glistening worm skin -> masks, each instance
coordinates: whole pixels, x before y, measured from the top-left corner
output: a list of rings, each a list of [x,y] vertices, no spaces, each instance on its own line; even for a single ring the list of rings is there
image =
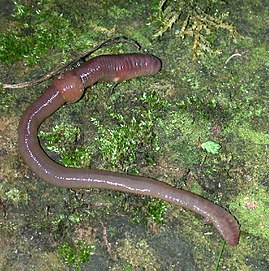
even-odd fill
[[[34,173],[47,182],[57,186],[69,188],[98,188],[115,190],[137,194],[140,194],[162,199],[171,203],[176,204],[192,211],[204,217],[213,224],[226,241],[233,246],[238,243],[239,235],[239,226],[233,216],[221,207],[199,196],[184,190],[174,188],[166,184],[150,178],[129,175],[100,170],[89,169],[67,168],[56,163],[47,156],[40,146],[37,134],[38,129],[41,123],[65,103],[79,100],[83,94],[84,89],[98,81],[118,81],[125,80],[137,77],[156,74],[161,68],[161,61],[154,56],[141,54],[124,54],[122,55],[104,55],[93,58],[74,70],[66,73],[61,77],[56,78],[52,84],[35,102],[31,104],[21,118],[18,130],[18,143],[20,152],[25,162],[31,169]]]

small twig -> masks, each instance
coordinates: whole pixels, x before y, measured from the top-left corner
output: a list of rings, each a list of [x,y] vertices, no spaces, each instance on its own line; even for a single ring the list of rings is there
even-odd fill
[[[232,55],[225,61],[225,66],[232,58],[236,57],[240,57],[243,55],[239,53],[236,53]]]
[[[14,84],[4,84],[6,83],[0,84],[4,90],[5,89],[9,88],[10,89],[17,89],[24,88],[37,85],[44,81],[49,79],[53,76],[58,74],[64,70],[78,62],[80,60],[90,55],[99,49],[107,47],[115,43],[128,43],[132,45],[138,49],[140,51],[141,47],[136,41],[127,39],[128,38],[122,37],[118,37],[116,38],[110,39],[96,46],[89,50],[85,51],[81,53],[74,59],[70,62],[63,66],[52,71],[38,79],[20,83]]]
[[[107,234],[106,226],[102,223],[104,222],[101,222],[102,228],[102,238],[106,249],[109,254],[111,253],[111,245],[108,241]]]
[[[3,83],[2,86],[3,89],[8,89],[6,88],[13,89],[19,89],[28,87],[37,85],[45,81],[46,80],[50,79],[53,75],[57,74],[64,68],[59,68],[57,69],[52,71],[47,74],[36,80],[27,81],[22,83],[12,84],[7,84]]]

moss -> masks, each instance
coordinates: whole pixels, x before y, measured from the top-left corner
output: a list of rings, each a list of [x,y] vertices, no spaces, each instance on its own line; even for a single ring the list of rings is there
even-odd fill
[[[10,108],[15,105],[15,94],[11,92],[5,91],[0,87],[0,112],[4,112],[5,113],[10,112]]]
[[[81,132],[79,128],[72,125],[66,124],[65,122],[61,122],[53,127],[51,131],[45,132],[41,130],[39,133],[39,137],[45,141],[45,145],[48,150],[54,152],[60,156],[60,163],[65,166],[74,167],[82,167],[82,166],[86,167],[90,165],[91,161],[91,157],[92,147],[85,147],[79,144],[81,135]]]
[[[69,265],[74,266],[74,270],[78,271],[82,270],[81,268],[82,264],[89,262],[90,258],[90,256],[94,254],[95,246],[86,244],[83,242],[79,242],[77,243],[72,245],[66,243],[60,246],[57,250],[59,254],[63,257],[65,262]]]
[[[209,122],[206,120],[200,119],[200,121],[194,121],[190,114],[184,110],[172,111],[167,115],[165,120],[159,120],[159,128],[162,133],[160,137],[162,139],[161,148],[161,152],[170,152],[171,149],[175,150],[172,154],[174,157],[169,156],[172,162],[174,160],[179,161],[187,166],[196,162],[201,156],[198,146],[198,141],[200,137],[202,139],[207,137]]]
[[[10,182],[10,181],[6,176],[5,180],[4,177],[7,174],[3,172],[5,175],[2,177],[3,179],[0,178],[0,199],[13,204],[16,206],[17,206],[23,203],[24,204],[26,204],[29,200],[29,196],[27,192],[23,187],[17,186],[18,187],[13,187],[13,186]]]
[[[151,203],[148,208],[148,212],[147,213],[149,218],[154,222],[158,224],[159,224],[163,223],[164,217],[164,213],[166,212],[167,208],[167,203],[162,200],[156,199],[155,199],[151,201]]]
[[[148,93],[144,92],[139,98],[142,105],[131,111],[130,114],[124,116],[120,113],[112,112],[110,114],[110,123],[115,123],[118,125],[111,125],[107,126],[103,124],[96,118],[91,118],[98,130],[98,136],[95,138],[99,147],[100,154],[106,165],[114,169],[119,168],[124,171],[137,172],[135,165],[142,145],[144,149],[144,159],[149,163],[153,163],[153,153],[158,150],[158,139],[153,130],[156,121],[159,117],[159,113],[168,106],[166,102],[160,98],[155,90]],[[118,101],[113,99],[113,104],[121,103],[121,97],[117,97]]]
[[[174,32],[176,36],[182,39],[187,36],[193,39],[192,54],[192,58],[194,61],[198,57],[202,57],[205,53],[216,54],[222,53],[219,49],[213,48],[213,44],[216,44],[220,35],[221,31],[225,30],[234,38],[238,35],[235,28],[230,24],[225,22],[229,14],[228,12],[222,12],[220,7],[223,1],[209,0],[203,2],[194,0],[184,1],[166,1],[161,0],[159,3],[159,10],[155,15],[155,19],[161,26],[159,30],[155,35],[156,38],[163,36],[165,32],[169,30],[173,27],[175,28]]]
[[[236,216],[240,223],[243,235],[248,234],[255,236],[259,238],[263,238],[269,241],[269,233],[268,229],[269,225],[269,201],[268,190],[261,186],[256,186],[246,189],[241,193],[238,196],[236,201],[230,204],[230,209]]]
[[[43,1],[39,1],[33,6],[22,4],[18,2],[14,2],[14,12],[13,14],[14,22],[8,27],[6,32],[1,34],[0,42],[2,46],[0,48],[0,60],[9,63],[24,59],[30,64],[34,64],[51,49],[57,47],[63,51],[68,48],[66,44],[74,39],[74,33],[69,20],[63,17],[64,16],[55,10],[51,11],[51,2],[45,0]]]
[[[2,197],[9,201],[10,201],[17,205],[21,203],[23,201],[27,202],[28,200],[29,199],[27,194],[20,190],[16,188],[15,188],[8,190]],[[1,186],[3,185],[0,185],[0,189],[1,193],[3,189]]]
[[[43,271],[51,270],[60,271],[67,270],[64,263],[61,261],[61,257],[54,252],[55,253],[49,252],[41,252],[36,249],[30,249],[32,250],[28,252],[31,254],[31,258],[29,262],[29,269]],[[18,269],[15,266],[14,267],[14,269]]]
[[[116,255],[121,259],[122,263],[120,266],[118,264],[113,267],[112,269],[113,271],[122,270],[145,270],[154,271],[159,270],[160,266],[153,252],[145,240],[140,240],[136,241],[125,239],[126,240],[122,241],[121,246],[117,248]]]
[[[249,127],[239,127],[238,130],[238,136],[243,140],[244,140],[250,144],[267,145],[269,144],[269,135],[265,133],[261,132],[255,131]]]
[[[168,203],[164,201],[159,199],[155,199],[143,198],[144,199],[139,199],[139,202],[133,204],[133,205],[130,209],[132,216],[131,222],[133,222],[146,225],[154,223],[156,225],[160,225],[164,223],[165,219],[165,214],[168,209]]]
[[[122,25],[122,32],[128,35],[126,29],[126,24],[119,23],[131,17],[133,9],[128,6],[122,7],[101,1],[97,4],[93,3],[90,5],[82,5],[81,3],[65,1],[42,0],[35,3],[14,2],[12,20],[0,37],[0,61],[7,63],[13,63],[16,61],[23,61],[29,65],[33,65],[40,61],[42,57],[51,58],[50,50],[56,50],[61,53],[62,62],[66,62],[70,57],[69,50],[74,50],[78,51],[87,49],[97,42],[101,42],[115,34],[115,24]],[[138,6],[134,4],[135,11],[142,11]],[[80,12],[85,16],[76,16]]]
[[[115,20],[124,19],[124,20],[129,19],[132,17],[132,12],[130,9],[122,8],[118,7],[120,6],[112,6],[108,11],[108,15],[110,18],[114,18]]]

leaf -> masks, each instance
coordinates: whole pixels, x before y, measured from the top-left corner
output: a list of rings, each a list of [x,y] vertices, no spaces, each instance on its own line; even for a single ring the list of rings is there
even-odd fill
[[[214,154],[218,154],[221,147],[222,146],[218,143],[213,141],[207,141],[201,144],[202,149],[208,152],[209,153]]]

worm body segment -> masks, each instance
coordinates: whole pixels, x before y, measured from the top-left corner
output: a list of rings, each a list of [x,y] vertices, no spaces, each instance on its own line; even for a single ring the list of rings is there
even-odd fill
[[[197,195],[181,189],[174,188],[162,182],[149,178],[123,174],[100,170],[90,169],[67,168],[60,165],[55,162],[48,157],[40,146],[37,134],[39,126],[46,118],[52,114],[66,102],[73,102],[79,100],[83,94],[84,89],[99,81],[120,81],[134,78],[139,76],[154,75],[161,69],[161,61],[154,56],[142,54],[124,54],[122,55],[105,55],[96,57],[84,63],[83,65],[56,78],[50,87],[33,103],[28,108],[23,115],[20,121],[18,131],[18,144],[20,152],[25,162],[36,175],[51,184],[62,187],[71,188],[98,188],[115,190],[137,194],[140,194],[162,199],[171,203],[176,204],[192,211],[204,217],[213,224],[226,241],[233,246],[238,243],[239,235],[239,225],[233,216],[221,207]]]

